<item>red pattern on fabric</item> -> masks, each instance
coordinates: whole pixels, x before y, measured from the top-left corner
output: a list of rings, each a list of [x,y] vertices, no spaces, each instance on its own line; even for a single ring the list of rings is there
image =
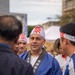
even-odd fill
[[[22,34],[20,35],[21,39],[25,39],[26,38],[24,34]]]
[[[34,28],[34,32],[39,33],[41,32],[41,28],[38,26]]]

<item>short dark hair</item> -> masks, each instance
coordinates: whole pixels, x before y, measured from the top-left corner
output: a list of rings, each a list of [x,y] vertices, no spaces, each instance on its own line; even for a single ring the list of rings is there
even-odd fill
[[[21,32],[22,34],[22,23],[15,17],[11,15],[4,15],[0,16],[0,37],[1,37],[7,40],[11,41],[15,39]]]
[[[75,23],[69,23],[60,27],[60,32],[63,32],[70,35],[75,36]],[[75,44],[75,42],[71,41],[70,41],[74,46]]]

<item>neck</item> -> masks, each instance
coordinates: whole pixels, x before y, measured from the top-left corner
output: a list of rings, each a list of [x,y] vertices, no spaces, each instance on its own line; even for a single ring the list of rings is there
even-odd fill
[[[67,55],[71,57],[75,51],[75,46],[69,48],[69,52],[70,53]]]
[[[39,56],[42,52],[42,50],[36,51],[32,51],[31,49],[31,55],[34,56]]]
[[[0,43],[6,44],[10,46],[12,48],[13,47],[13,43],[10,41],[6,41],[5,39],[1,39],[0,37]]]
[[[71,57],[75,51],[71,51],[73,52],[70,52],[69,57]]]

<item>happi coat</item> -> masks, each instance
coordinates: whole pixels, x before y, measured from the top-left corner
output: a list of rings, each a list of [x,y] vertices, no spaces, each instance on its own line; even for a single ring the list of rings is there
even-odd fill
[[[37,59],[35,66],[34,64],[33,68],[35,75],[62,75],[62,73],[59,65],[57,61],[54,57],[54,56],[51,55],[44,50],[43,49],[43,54],[39,56],[38,61]],[[25,60],[30,63],[28,60],[31,60],[27,57],[30,55],[30,52],[26,52],[20,55],[20,57],[24,60]]]

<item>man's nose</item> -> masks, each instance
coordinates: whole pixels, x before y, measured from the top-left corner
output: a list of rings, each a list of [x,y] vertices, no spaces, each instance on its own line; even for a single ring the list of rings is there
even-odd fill
[[[23,47],[23,43],[21,43],[20,46]]]
[[[34,39],[33,42],[36,42],[36,39]]]

